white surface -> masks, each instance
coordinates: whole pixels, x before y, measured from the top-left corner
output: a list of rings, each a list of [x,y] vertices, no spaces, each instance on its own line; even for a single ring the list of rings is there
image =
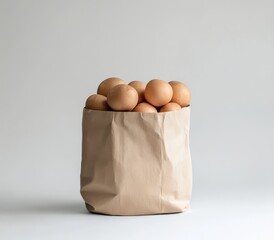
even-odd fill
[[[0,0],[0,197],[0,239],[95,239],[143,239],[165,239],[274,239],[272,228],[273,223],[274,155],[273,147],[274,137],[274,67],[274,0],[194,0],[114,0],[58,0],[54,1],[20,0]],[[146,82],[153,78],[184,81],[192,90],[190,144],[193,163],[194,192],[191,211],[183,214],[141,217],[111,217],[87,214],[79,195],[79,182],[81,155],[81,126],[82,108],[87,97],[95,92],[99,82],[110,76],[123,77],[127,82],[138,79]]]
[[[20,239],[28,240],[47,239],[54,239],[58,240],[67,239],[126,239],[166,239],[208,239],[213,240],[226,239],[273,240],[274,236],[273,224],[274,220],[274,196],[265,191],[260,194],[253,194],[233,193],[233,195],[223,194],[213,194],[209,197],[203,196],[197,197],[193,200],[191,210],[184,213],[159,215],[141,216],[110,216],[88,213],[80,199],[70,200],[72,201],[60,199],[54,202],[53,200],[37,202],[23,200],[23,201],[5,203],[0,210],[0,231],[1,239],[15,240]]]

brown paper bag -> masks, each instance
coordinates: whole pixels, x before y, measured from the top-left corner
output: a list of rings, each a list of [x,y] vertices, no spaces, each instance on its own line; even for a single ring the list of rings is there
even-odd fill
[[[160,113],[122,112],[83,110],[83,117],[82,128],[83,132],[82,145],[81,186],[81,194],[89,211],[94,212],[113,215],[137,215],[182,212],[188,208],[191,196],[192,186],[192,171],[189,144],[189,130],[190,106],[180,110]]]

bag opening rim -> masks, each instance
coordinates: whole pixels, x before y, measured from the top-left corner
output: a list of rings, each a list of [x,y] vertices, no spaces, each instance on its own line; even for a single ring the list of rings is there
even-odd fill
[[[185,107],[180,108],[182,109],[170,111],[164,112],[140,112],[124,111],[120,111],[108,110],[109,111],[102,110],[98,110],[88,109],[85,107],[84,106],[83,111],[90,112],[99,112],[103,114],[105,113],[106,114],[114,113],[115,114],[145,114],[158,115],[169,114],[180,111],[186,111],[184,110],[189,109],[192,107],[189,105]]]

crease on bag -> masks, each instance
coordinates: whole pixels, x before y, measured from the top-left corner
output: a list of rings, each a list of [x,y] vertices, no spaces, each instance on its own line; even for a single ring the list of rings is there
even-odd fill
[[[161,207],[160,212],[163,213],[163,162],[165,158],[165,146],[164,142],[166,141],[161,141],[161,147],[160,145],[161,151],[161,166],[160,170],[161,174],[161,181],[160,183],[161,193],[160,197],[161,201]],[[164,139],[164,135],[165,117],[167,115],[159,115],[159,116],[161,119],[160,129],[161,139]]]
[[[117,134],[117,125],[118,127],[117,121],[117,117],[120,115],[118,115],[113,112],[112,111],[111,118],[112,116],[111,125],[111,130],[112,148],[112,153],[113,159],[109,159],[112,161],[112,169],[114,178],[113,179],[115,187],[115,193],[116,193],[112,200],[114,201],[115,198],[118,198],[119,205],[121,208],[120,190],[118,176],[116,167],[120,168],[120,154],[122,151],[121,152],[119,147],[117,150],[116,144],[115,146],[117,139],[116,140]],[[120,139],[120,134],[119,137]]]

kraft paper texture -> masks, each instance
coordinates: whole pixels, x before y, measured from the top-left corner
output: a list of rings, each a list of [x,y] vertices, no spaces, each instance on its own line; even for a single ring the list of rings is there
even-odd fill
[[[160,113],[121,112],[88,110],[84,108],[82,124],[82,152],[81,175],[81,194],[86,204],[88,211],[112,215],[137,215],[182,212],[189,208],[192,189],[192,171],[189,141],[190,107],[186,107],[180,110]]]

